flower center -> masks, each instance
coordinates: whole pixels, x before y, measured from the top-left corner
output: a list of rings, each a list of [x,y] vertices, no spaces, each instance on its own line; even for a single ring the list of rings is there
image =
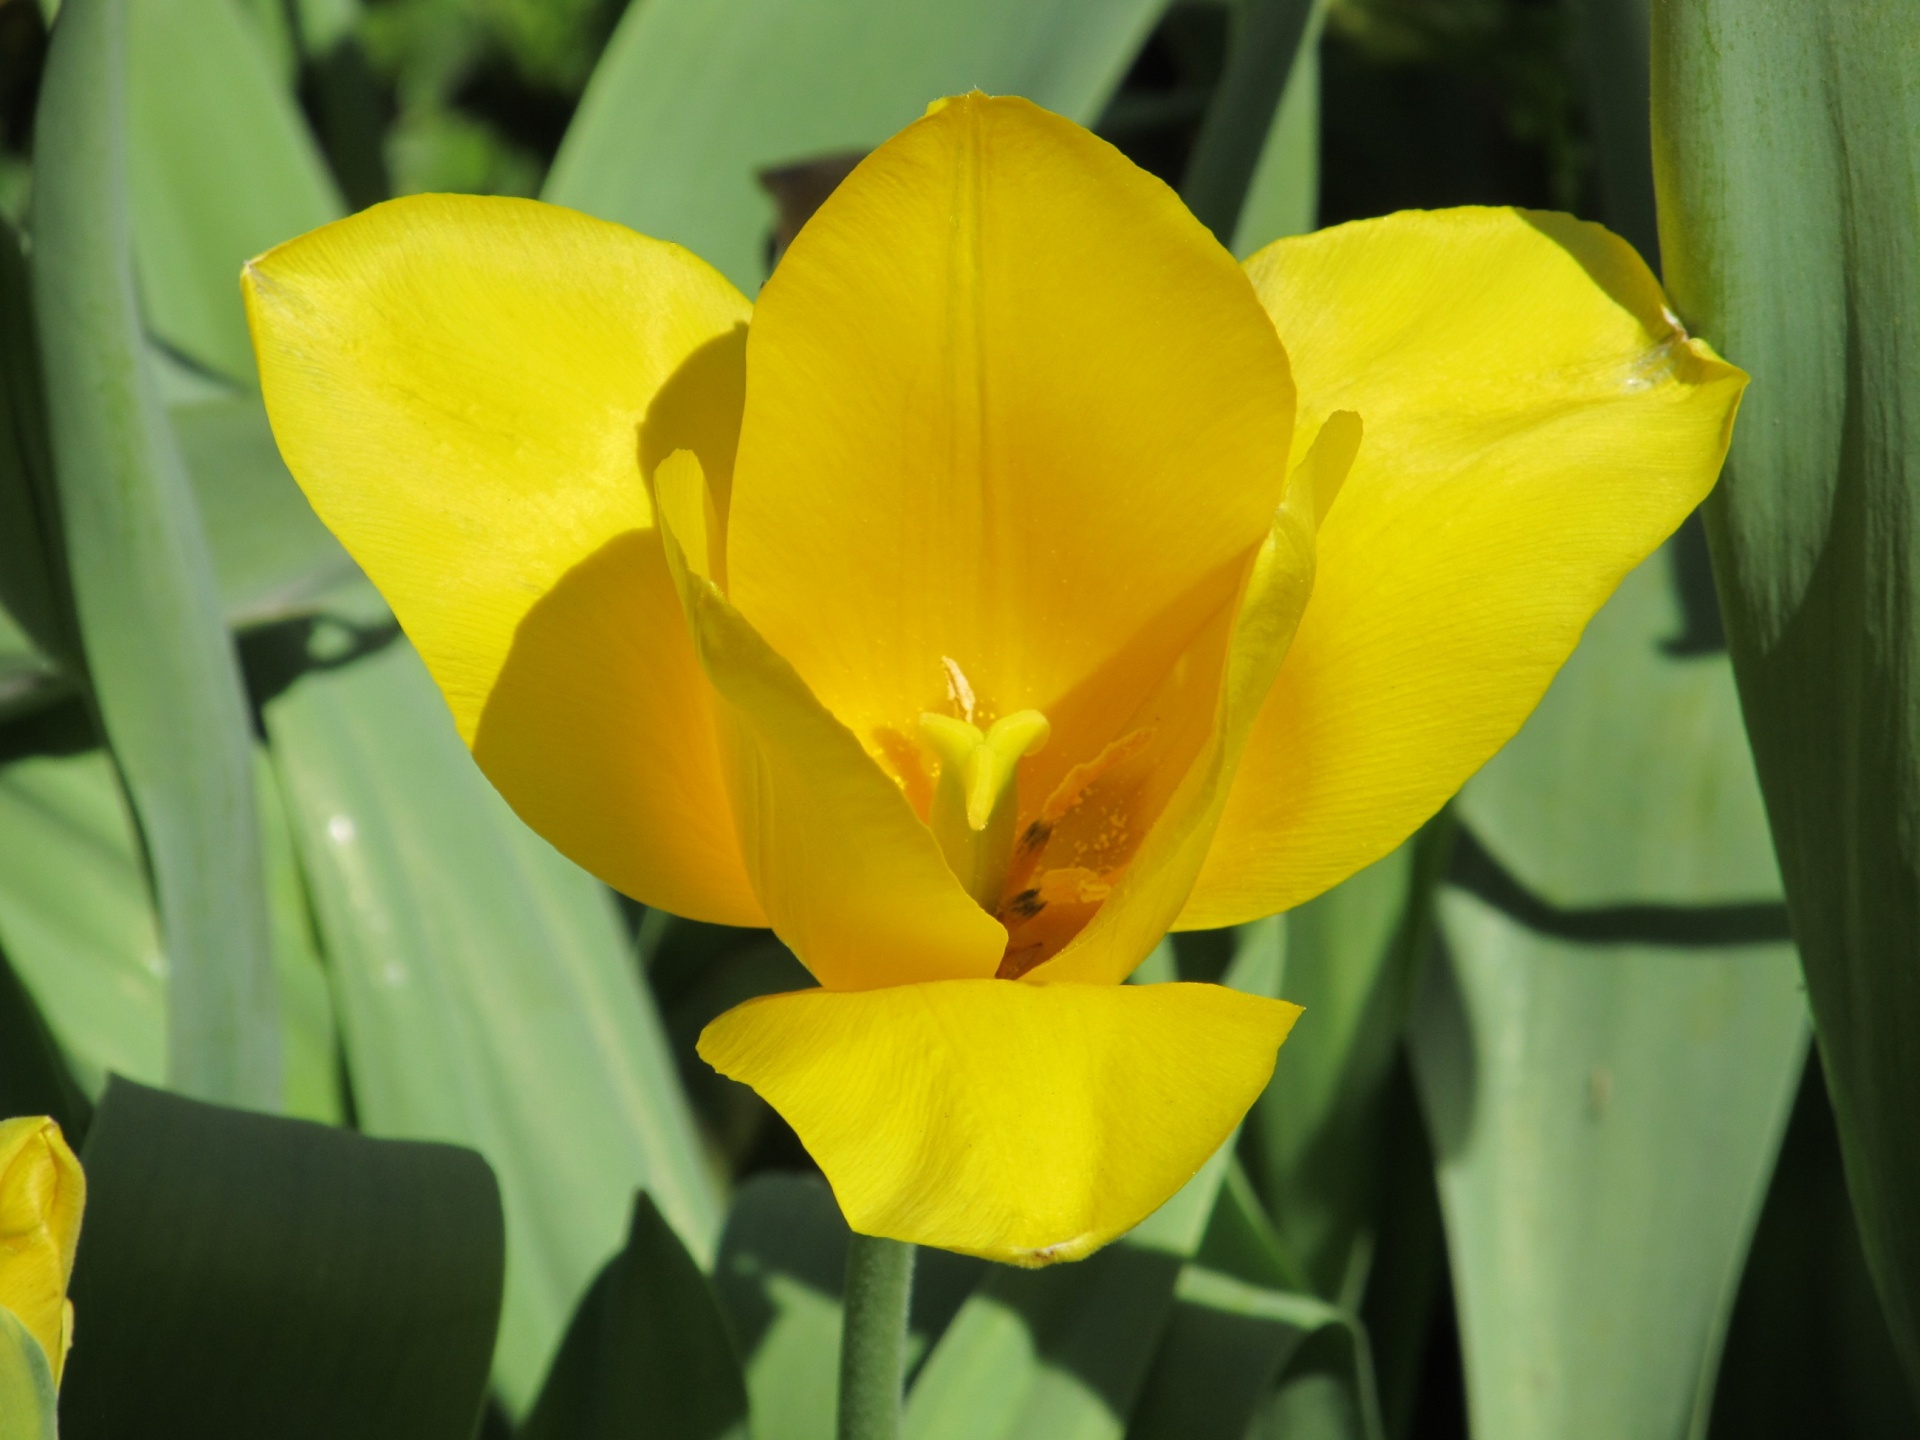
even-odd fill
[[[1038,710],[1022,710],[996,720],[986,732],[966,720],[931,712],[920,715],[920,736],[939,759],[939,771],[928,822],[951,869],[977,903],[990,913],[997,912],[1011,864],[1018,808],[1017,768],[1021,759],[1037,752],[1046,744],[1052,727]]]

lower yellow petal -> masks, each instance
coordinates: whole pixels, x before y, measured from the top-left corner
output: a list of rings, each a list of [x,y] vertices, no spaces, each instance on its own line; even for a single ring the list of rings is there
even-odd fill
[[[0,1307],[13,1313],[43,1347],[57,1382],[64,1364],[68,1331],[66,1291],[74,1262],[85,1194],[85,1176],[55,1122],[42,1116],[0,1121]]]
[[[1231,924],[1297,905],[1390,851],[1426,819],[1517,730],[1614,586],[1704,498],[1720,469],[1745,376],[1677,326],[1648,270],[1623,240],[1567,216],[1493,209],[1406,213],[1276,242],[1247,265],[1293,361],[1305,428],[1339,407],[1360,412],[1367,431],[1353,470],[1319,533],[1314,595],[1253,731],[1209,857],[1179,923],[1183,929]]]
[[[969,897],[900,789],[872,760],[849,729],[821,705],[798,674],[748,623],[696,562],[691,568],[675,526],[687,515],[705,515],[699,466],[692,452],[679,452],[661,464],[656,477],[663,537],[699,658],[719,698],[728,787],[749,879],[772,928],[825,986],[851,990],[923,980],[993,975],[1005,947],[1005,930]]]
[[[759,998],[735,1008],[706,1027],[698,1051],[717,1071],[750,1085],[787,1119],[822,1168],[854,1230],[1028,1266],[1082,1257],[1134,1226],[1171,1197],[1221,1145],[1265,1086],[1299,1007],[1219,986],[1191,984],[1132,986],[983,980],[917,984],[856,993],[805,991]]]

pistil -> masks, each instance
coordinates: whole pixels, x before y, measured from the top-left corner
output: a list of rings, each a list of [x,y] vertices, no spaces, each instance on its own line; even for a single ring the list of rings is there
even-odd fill
[[[949,865],[970,894],[990,914],[998,909],[1010,867],[1018,808],[1017,770],[1020,759],[1040,751],[1051,734],[1046,716],[1032,709],[1004,716],[985,731],[968,721],[928,712],[920,717],[920,734],[941,762],[931,810],[930,825]]]

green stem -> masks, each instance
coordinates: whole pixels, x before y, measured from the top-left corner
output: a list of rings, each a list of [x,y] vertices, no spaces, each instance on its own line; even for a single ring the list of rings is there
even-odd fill
[[[899,1436],[914,1248],[908,1243],[853,1234],[845,1273],[838,1440],[896,1440]]]

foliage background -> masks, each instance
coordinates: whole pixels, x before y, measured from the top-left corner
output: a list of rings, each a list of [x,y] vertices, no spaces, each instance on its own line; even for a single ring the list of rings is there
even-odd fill
[[[582,1436],[630,1403],[704,1436],[741,1421],[759,1438],[829,1434],[842,1229],[799,1144],[774,1113],[692,1056],[701,1025],[740,998],[806,981],[770,936],[685,923],[617,901],[523,830],[473,772],[405,639],[292,490],[266,433],[231,278],[241,258],[349,208],[428,189],[548,196],[687,241],[752,290],[789,229],[858,152],[916,113],[922,91],[1001,76],[1088,123],[1178,188],[1241,254],[1283,233],[1409,207],[1509,203],[1607,220],[1657,261],[1642,8],[1627,0],[1340,0],[1329,5],[1058,0],[1039,28],[1004,3],[941,19],[933,6],[765,0],[131,0],[123,174],[85,221],[123,235],[140,305],[116,352],[152,373],[164,406],[143,444],[186,478],[153,523],[191,537],[199,571],[149,588],[90,540],[84,503],[50,473],[21,252],[6,259],[0,673],[0,1114],[48,1110],[82,1136],[109,1073],[219,1099],[191,1068],[195,1018],[175,936],[190,928],[180,877],[254,867],[287,1113],[381,1137],[454,1142],[487,1158],[505,1201],[505,1303],[483,1432]],[[1408,847],[1290,917],[1167,945],[1146,972],[1272,988],[1309,1008],[1267,1095],[1206,1183],[1098,1261],[1031,1277],[927,1255],[916,1302],[912,1436],[1779,1436],[1920,1434],[1862,1255],[1820,1066],[1807,1063],[1804,992],[1728,660],[1705,534],[1696,519],[1625,584],[1523,735]],[[172,854],[157,788],[202,726],[174,679],[118,675],[113,655],[232,633],[245,720],[223,761],[253,806],[223,860]],[[33,166],[50,7],[0,0],[0,212],[38,248],[53,204]],[[1274,119],[1239,102],[1261,16],[1293,10],[1306,33]],[[129,1326],[106,1320],[77,1354],[64,1414],[69,1434],[113,1432],[91,1413]],[[90,1239],[76,1284],[83,1316],[128,1305],[133,1259]],[[626,1401],[606,1399],[601,1353],[644,1344],[685,1350]],[[1244,205],[1202,181],[1248,124],[1263,138]],[[237,1308],[288,1303],[239,1276]],[[213,906],[194,923],[246,926]]]

